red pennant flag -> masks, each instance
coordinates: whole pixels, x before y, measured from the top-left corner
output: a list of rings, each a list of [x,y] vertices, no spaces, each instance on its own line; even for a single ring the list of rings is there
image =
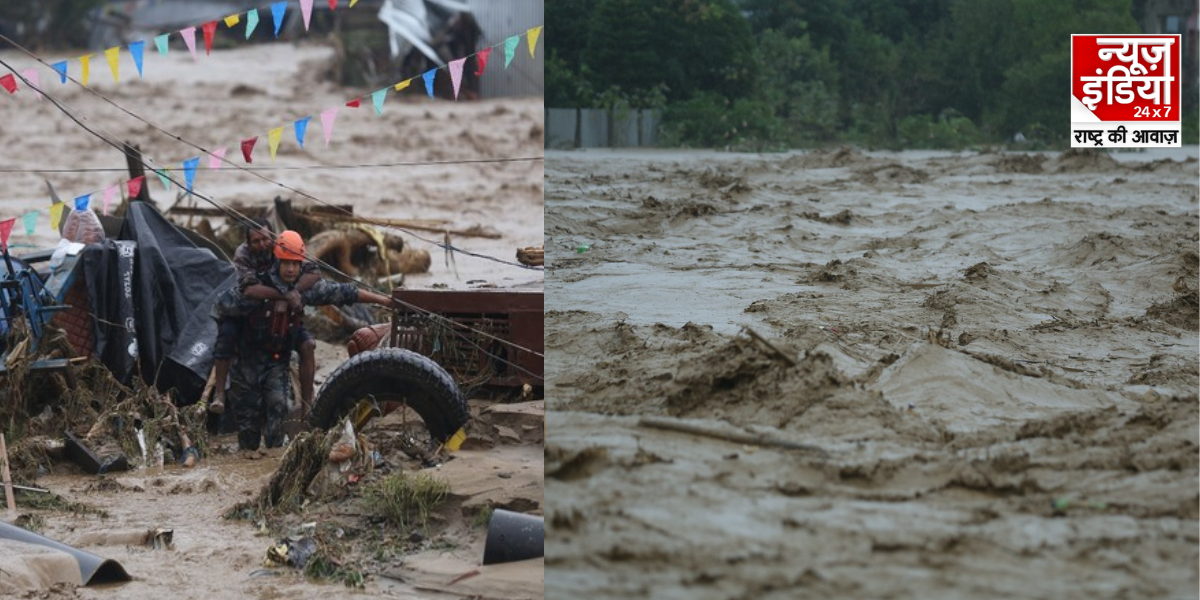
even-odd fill
[[[338,0],[328,0],[328,3],[331,11],[335,10],[338,3]]]
[[[361,106],[361,98],[357,98],[347,102],[346,107],[357,108]]]
[[[479,51],[476,56],[477,68],[475,74],[477,77],[482,75],[486,67],[489,56],[492,49],[490,46]]]
[[[256,135],[255,137],[243,140],[241,143],[241,147],[245,162],[248,163],[252,163],[252,151],[258,139]]]
[[[15,94],[17,88],[16,79],[11,73],[0,78],[0,85],[11,94]]]
[[[205,23],[202,27],[203,31],[206,55],[210,55],[215,32],[218,25],[218,21],[211,21],[213,22]]]
[[[16,220],[14,217],[0,222],[0,246],[7,252],[7,242]]]
[[[139,196],[145,178],[143,175],[128,181],[129,198],[133,199]]]

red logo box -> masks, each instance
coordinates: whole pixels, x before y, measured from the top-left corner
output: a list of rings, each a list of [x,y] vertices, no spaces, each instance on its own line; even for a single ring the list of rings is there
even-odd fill
[[[1180,35],[1072,35],[1072,95],[1102,122],[1158,121],[1180,122]]]

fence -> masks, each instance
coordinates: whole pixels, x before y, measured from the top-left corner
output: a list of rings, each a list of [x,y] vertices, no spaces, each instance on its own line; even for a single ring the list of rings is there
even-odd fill
[[[651,147],[658,144],[658,131],[661,115],[659,111],[649,110],[638,110],[616,111],[601,109],[559,109],[547,108],[545,112],[546,131],[545,148],[564,149],[610,147]]]

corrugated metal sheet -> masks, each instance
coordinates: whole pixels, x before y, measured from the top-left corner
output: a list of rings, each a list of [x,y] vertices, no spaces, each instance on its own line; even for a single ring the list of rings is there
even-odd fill
[[[488,67],[480,81],[482,97],[487,98],[515,96],[544,96],[544,74],[545,32],[537,45],[535,59],[530,59],[527,47],[527,38],[522,37],[517,53],[508,69],[504,69],[504,55],[503,46],[493,50]],[[505,39],[514,35],[521,35],[530,28],[544,24],[544,0],[467,0],[483,33],[482,45],[502,44]]]

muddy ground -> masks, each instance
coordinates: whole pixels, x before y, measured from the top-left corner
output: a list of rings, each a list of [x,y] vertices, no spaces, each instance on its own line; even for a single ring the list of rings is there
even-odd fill
[[[551,153],[546,178],[548,281],[547,598],[668,598],[1196,598],[1200,581],[1198,459],[1198,166],[1195,147],[1163,153],[866,153],[851,149],[771,155],[644,151]],[[661,428],[689,424],[719,431],[699,434]]]

